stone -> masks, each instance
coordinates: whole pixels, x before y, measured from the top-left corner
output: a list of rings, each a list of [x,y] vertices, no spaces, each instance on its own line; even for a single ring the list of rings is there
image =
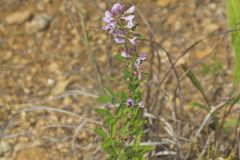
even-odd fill
[[[0,143],[0,155],[1,155],[11,150],[12,149],[10,145],[7,143],[3,141],[1,142]]]
[[[42,14],[36,15],[33,19],[33,20],[27,23],[25,27],[26,31],[26,32],[31,33],[37,33],[35,32],[46,30],[49,25],[52,18],[52,17],[44,13]]]
[[[3,56],[2,58],[1,56],[2,61],[6,61],[10,60],[13,56],[13,53],[11,51],[7,51]]]
[[[32,148],[28,149],[24,149],[19,152],[16,157],[16,160],[34,160],[32,159],[37,160],[48,160],[49,158],[47,157],[46,150],[45,150],[41,148]]]
[[[11,14],[6,17],[6,22],[9,24],[21,24],[28,20],[31,16],[31,11],[29,10],[25,10],[27,11],[19,11]]]

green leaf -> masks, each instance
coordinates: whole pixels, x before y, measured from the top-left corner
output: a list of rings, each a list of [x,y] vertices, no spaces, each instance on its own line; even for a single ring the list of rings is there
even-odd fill
[[[108,138],[104,140],[102,144],[103,149],[104,148],[107,148],[113,143],[112,140],[113,139]]]
[[[112,101],[112,96],[103,95],[105,96],[100,96],[96,99],[97,103],[103,104],[108,103]]]
[[[112,146],[114,146],[114,141],[112,139],[108,138],[104,140],[101,146],[106,153],[114,157],[118,156],[116,154],[116,152],[117,148]]]
[[[111,137],[115,137],[116,136],[116,132],[117,124],[113,124],[111,127],[110,131]]]
[[[117,77],[115,76],[105,76],[104,78],[109,81],[113,81],[117,79]]]
[[[225,105],[229,105],[233,106],[240,101],[240,93],[238,93],[238,94],[234,96],[226,101]]]
[[[211,73],[214,75],[216,75],[222,72],[223,70],[223,66],[219,60],[218,59],[214,59],[214,61],[212,65],[211,66]]]
[[[233,80],[233,82],[235,86],[239,83],[240,79],[240,31],[238,30],[239,31],[235,31],[231,33],[232,42],[231,40],[233,50],[235,54],[234,63]],[[227,7],[228,25],[229,29],[238,29],[240,26],[240,1],[238,0],[227,0]]]
[[[99,128],[95,128],[94,130],[95,134],[96,134],[104,139],[108,138],[109,136],[108,135],[103,129]]]
[[[237,126],[239,119],[238,121],[238,117],[231,117],[233,118],[228,118],[224,124],[224,128],[223,126],[224,132],[229,133],[231,130],[232,129],[235,127],[236,127],[236,124]]]
[[[135,92],[138,86],[138,84],[132,83],[130,83],[128,87],[131,92]]]
[[[204,105],[197,102],[191,102],[190,105],[192,107],[196,107],[204,110],[209,111],[208,107]]]
[[[127,79],[131,77],[131,73],[129,72],[127,68],[126,67],[123,71],[123,75],[125,79]]]
[[[124,107],[122,103],[121,103],[119,107],[117,108],[116,113],[116,119],[121,119],[122,115],[123,117],[124,111]]]
[[[211,71],[209,66],[206,64],[201,64],[201,73],[205,76],[211,72],[209,71]]]
[[[105,109],[95,108],[97,109],[94,109],[95,112],[101,116],[106,117],[112,117],[111,113],[107,110]]]
[[[147,146],[141,146],[141,152],[143,153],[147,153],[155,149],[154,148],[154,147],[149,145]]]
[[[130,159],[132,159],[134,155],[134,150],[132,146],[129,146],[124,149],[124,154],[127,155],[128,159],[132,158]]]
[[[117,54],[115,57],[116,60],[120,62],[124,62],[125,61],[124,57],[121,56],[121,54]]]
[[[187,76],[191,81],[196,88],[201,92],[204,92],[203,88],[201,84],[196,77],[194,73],[190,70],[188,72],[188,67],[186,65],[182,65],[183,70],[186,72],[187,72]]]
[[[114,95],[117,97],[122,101],[120,102],[125,102],[128,97],[127,93],[123,92],[118,92]]]
[[[144,35],[139,34],[135,34],[135,37],[136,35],[139,40],[144,40],[145,39]]]
[[[128,135],[129,131],[130,122],[129,124],[129,122],[127,123],[123,126],[124,127],[120,129],[120,134],[122,137],[126,137]]]
[[[203,87],[202,86],[200,82],[195,75],[191,70],[188,70],[188,67],[186,65],[182,65],[183,70],[186,72],[187,76],[195,87],[202,95],[206,102],[208,103],[208,100]]]
[[[104,122],[104,125],[108,127],[115,123],[115,119],[112,117],[107,118]]]

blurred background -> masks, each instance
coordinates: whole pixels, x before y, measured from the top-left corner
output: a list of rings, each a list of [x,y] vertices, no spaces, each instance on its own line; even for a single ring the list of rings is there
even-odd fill
[[[120,52],[119,48],[113,45],[111,38],[100,29],[103,25],[102,19],[104,12],[114,1],[106,0],[0,0],[0,130],[0,160],[92,160],[104,159],[99,148],[99,140],[91,131],[98,124],[99,120],[95,115],[93,109],[99,106],[95,102],[96,97],[102,94],[104,84],[108,84],[115,90],[125,89],[121,80],[121,64],[116,61],[115,55]],[[134,3],[137,8],[136,14],[139,24],[139,31],[147,38],[155,41],[162,45],[169,53],[174,63],[181,55],[180,61],[175,64],[176,73],[179,73],[180,81],[176,81],[172,72],[166,77],[169,66],[168,59],[161,49],[157,55],[157,49],[147,42],[142,44],[142,50],[147,53],[148,60],[144,67],[145,72],[149,73],[146,84],[142,84],[146,109],[151,116],[148,116],[149,122],[148,130],[145,141],[157,142],[157,148],[151,159],[174,159],[170,156],[177,154],[179,147],[183,155],[189,154],[194,160],[196,155],[191,155],[192,143],[190,139],[196,132],[197,127],[206,116],[206,112],[199,109],[189,107],[190,102],[196,101],[206,104],[216,105],[226,98],[232,89],[231,79],[232,55],[229,46],[229,38],[227,34],[223,40],[223,33],[227,31],[226,14],[224,1],[216,0],[159,0],[129,1],[119,1],[128,4]],[[192,85],[181,67],[183,64],[191,68],[204,87],[205,97]],[[181,138],[175,146],[175,139],[164,129],[165,121],[171,124],[173,130],[181,128]],[[222,153],[223,155],[227,152],[225,148],[229,141],[224,137]],[[213,136],[210,127],[201,138]],[[204,39],[195,46],[189,47],[200,39]],[[206,140],[199,142],[200,149],[204,144]],[[176,92],[176,86],[181,86],[181,91]],[[172,151],[165,155],[165,150]],[[181,56],[187,49],[188,53]],[[165,81],[159,81],[165,77]],[[231,132],[231,127],[227,132]],[[196,149],[192,153],[197,153]]]

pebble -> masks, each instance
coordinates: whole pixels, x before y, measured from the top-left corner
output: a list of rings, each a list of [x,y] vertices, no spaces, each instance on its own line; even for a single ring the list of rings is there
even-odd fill
[[[47,157],[46,150],[45,150],[41,148],[32,148],[28,149],[24,149],[20,150],[21,151],[17,154],[16,159],[17,160],[33,160],[31,159],[38,160],[48,160],[49,158]]]
[[[13,57],[13,53],[11,51],[7,51],[2,58],[3,61],[7,61],[11,59]]]
[[[3,141],[1,142],[0,143],[0,155],[1,155],[11,150],[12,149],[10,145],[7,143]]]
[[[21,24],[28,20],[31,16],[31,11],[29,10],[25,10],[27,11],[19,11],[11,14],[6,17],[6,22],[9,24]]]
[[[53,86],[55,84],[55,80],[50,78],[47,80],[47,84],[50,86]]]
[[[49,25],[52,18],[52,17],[44,13],[37,15],[33,18],[33,20],[27,23],[25,27],[26,28],[26,32],[31,33],[37,33],[35,32],[46,30]]]

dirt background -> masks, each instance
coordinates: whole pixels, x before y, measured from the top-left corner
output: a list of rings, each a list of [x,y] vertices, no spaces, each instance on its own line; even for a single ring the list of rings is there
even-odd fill
[[[83,36],[78,10],[73,0],[0,0],[0,126],[1,130],[0,153],[0,160],[70,160],[81,159],[85,160],[102,159],[97,145],[99,140],[94,135],[91,130],[97,123],[92,123],[87,118],[96,120],[92,109],[97,106],[94,99],[101,93],[94,70],[91,64],[86,46],[82,40]],[[138,8],[151,25],[154,32],[155,40],[162,44],[172,55],[172,57],[177,57],[179,53],[198,40],[212,34],[216,34],[227,30],[225,11],[225,5],[223,0],[141,0],[135,1]],[[118,52],[116,48],[111,49],[109,38],[100,28],[102,24],[101,19],[109,1],[81,0],[81,11],[85,16],[86,25],[91,50],[95,55],[102,73],[107,75],[111,73],[119,75],[117,62],[110,66],[109,59],[106,53],[111,50],[114,55]],[[210,67],[217,62],[221,64],[217,71],[202,73],[201,67],[197,70],[204,85],[208,84],[206,89],[211,102],[216,103],[225,95],[227,88],[231,86],[231,62],[232,57],[228,43],[228,37],[214,49],[207,63]],[[215,45],[216,39],[210,39],[203,42],[188,55],[183,57],[180,63],[193,64],[205,57]],[[187,102],[201,97],[187,80],[183,85]],[[47,110],[38,110],[37,106],[63,109],[82,117]],[[149,28],[142,22],[140,31],[148,36]],[[10,120],[19,110],[29,108],[29,112],[20,113]],[[194,113],[189,113],[189,119],[194,124]],[[104,80],[114,86],[116,82],[108,81]],[[79,128],[79,124],[85,124],[84,128]],[[140,15],[138,18],[141,22]]]

